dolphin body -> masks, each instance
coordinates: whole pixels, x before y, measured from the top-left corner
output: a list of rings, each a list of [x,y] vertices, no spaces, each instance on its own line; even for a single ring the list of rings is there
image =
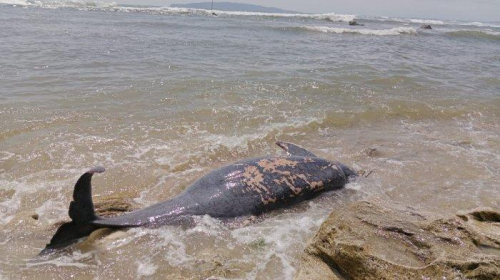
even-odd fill
[[[287,152],[287,156],[267,157],[262,157],[243,160],[213,171],[198,180],[188,187],[185,192],[170,200],[119,216],[110,218],[102,218],[95,215],[91,192],[91,179],[94,174],[104,172],[104,168],[98,167],[88,171],[80,177],[74,188],[73,199],[69,207],[69,215],[72,221],[64,224],[60,227],[42,253],[46,253],[71,244],[100,228],[155,227],[165,225],[178,225],[190,220],[193,216],[206,215],[216,218],[227,218],[256,215],[275,209],[286,207],[299,202],[311,199],[324,192],[343,188],[350,178],[357,177],[357,173],[348,167],[338,162],[332,162],[318,157],[312,153],[294,144],[282,142],[275,143]]]

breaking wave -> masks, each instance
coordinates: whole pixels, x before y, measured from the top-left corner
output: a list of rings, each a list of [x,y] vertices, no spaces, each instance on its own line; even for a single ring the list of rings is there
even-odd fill
[[[500,28],[500,25],[496,25],[491,23],[473,22],[468,22],[466,23],[461,23],[458,25],[467,26],[485,27],[487,27]]]
[[[374,21],[391,22],[420,24],[442,25],[446,24],[445,22],[440,20],[422,19],[409,19],[401,18],[381,17],[363,17],[359,19],[362,19]]]
[[[307,14],[273,13],[252,12],[232,11],[223,11],[213,10],[219,16],[243,16],[250,17],[273,18],[288,18],[309,19],[324,20],[332,22],[345,22],[355,19],[355,15],[348,15],[331,13],[321,14]],[[120,7],[120,10],[131,12],[142,12],[160,14],[181,14],[204,15],[212,15],[212,11],[208,10],[183,8],[161,7],[149,7],[145,8],[133,7]]]
[[[450,25],[485,27],[500,28],[500,25],[496,25],[491,23],[475,22],[441,21],[443,20],[427,19],[399,18],[372,16],[359,16],[351,14],[322,13],[318,14],[296,13],[271,13],[255,12],[207,10],[203,9],[166,7],[158,6],[121,6],[114,2],[107,2],[87,0],[0,0],[0,5],[28,6],[55,9],[60,8],[73,8],[81,10],[98,10],[118,12],[134,12],[150,14],[169,15],[189,15],[212,16],[214,11],[218,16],[229,17],[252,17],[274,19],[281,18],[319,20],[331,22],[348,22],[357,19],[364,21],[385,22],[402,23],[406,25],[411,24]],[[340,32],[343,33],[351,33],[349,32]]]
[[[458,31],[454,31],[446,32],[446,34],[453,37],[464,38],[486,39],[495,40],[500,40],[500,32],[491,31],[483,30],[456,30]]]
[[[127,12],[138,12],[152,14],[177,15],[207,15],[212,16],[212,11],[210,10],[187,8],[161,7],[118,6],[115,2],[108,3],[97,1],[71,0],[0,0],[0,4],[27,6],[33,6],[47,8],[72,8],[92,10],[98,9],[103,10]],[[250,17],[273,18],[293,18],[304,19],[323,20],[333,22],[347,22],[355,19],[356,15],[330,13],[318,14],[292,13],[271,13],[253,12],[231,11],[225,11],[213,10],[219,16],[237,16]]]
[[[340,28],[324,26],[304,26],[296,28],[302,30],[320,32],[326,33],[343,34],[371,35],[380,36],[390,36],[406,34],[416,34],[417,32],[415,28],[407,27],[400,27],[388,29],[362,29],[344,28]]]
[[[48,8],[106,8],[117,7],[117,4],[114,2],[109,3],[107,2],[96,1],[74,0],[14,0],[0,0],[0,4],[11,5],[28,6],[32,6]]]

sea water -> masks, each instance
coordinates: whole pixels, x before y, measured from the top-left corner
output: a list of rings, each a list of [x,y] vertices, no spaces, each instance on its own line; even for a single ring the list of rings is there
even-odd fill
[[[480,206],[500,207],[500,23],[446,21],[333,14],[271,14],[217,11],[217,18],[208,11],[159,7],[137,7],[95,2],[1,0],[0,13],[0,279],[125,279],[136,278],[181,279],[223,278],[234,279],[291,279],[298,268],[302,251],[328,214],[353,201],[368,199],[403,205],[444,215]],[[67,212],[75,181],[84,171],[99,164],[108,170],[93,179],[93,197],[124,196],[144,207],[173,197],[210,170],[249,157],[283,154],[274,142],[278,140],[294,142],[327,159],[336,160],[372,174],[337,191],[284,210],[272,212],[241,228],[207,217],[199,217],[194,228],[168,227],[120,231],[94,244],[49,257],[36,257],[55,232],[54,224],[68,219]],[[348,21],[355,19],[364,26],[348,26]],[[422,24],[432,24],[433,30],[419,29]]]

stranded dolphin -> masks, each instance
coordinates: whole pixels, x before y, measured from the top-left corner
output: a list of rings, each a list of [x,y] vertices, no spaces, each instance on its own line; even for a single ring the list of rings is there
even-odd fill
[[[286,151],[289,156],[263,157],[243,160],[213,171],[193,183],[185,192],[170,200],[119,216],[111,218],[102,218],[95,215],[91,192],[91,179],[93,174],[105,172],[103,167],[97,167],[87,172],[80,177],[74,188],[73,199],[69,207],[69,215],[72,221],[64,224],[60,227],[42,253],[74,243],[78,239],[89,235],[94,231],[101,228],[153,227],[164,225],[177,225],[187,221],[198,215],[208,215],[215,218],[228,218],[260,214],[267,211],[288,206],[306,200],[313,198],[323,192],[343,188],[350,178],[356,177],[357,173],[348,167],[338,162],[327,161],[300,147],[293,144],[282,142],[275,143]]]

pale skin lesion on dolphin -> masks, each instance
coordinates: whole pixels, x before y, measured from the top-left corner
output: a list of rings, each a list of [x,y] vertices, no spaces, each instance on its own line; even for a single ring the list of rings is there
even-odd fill
[[[257,162],[257,164],[261,167],[262,167],[265,172],[273,172],[273,173],[277,171],[278,167],[293,167],[297,166],[298,162],[297,161],[289,160],[285,158],[277,158],[275,159],[263,159]]]
[[[307,185],[308,189],[315,191],[319,191],[324,189],[324,181],[315,181],[311,182],[307,179],[310,177],[310,174],[297,174],[291,175],[291,173],[287,171],[278,171],[276,172],[284,176],[280,179],[274,179],[273,181],[278,184],[287,186],[294,193],[290,197],[300,196],[304,189],[296,187],[295,181],[298,179],[302,179]]]
[[[246,166],[244,170],[243,176],[246,180],[247,186],[248,184],[251,188],[259,193],[262,193],[262,191],[269,192],[269,189],[263,185],[264,180],[264,176],[256,166]]]
[[[324,182],[322,181],[316,181],[310,182],[304,174],[298,174],[293,176],[301,179],[306,182],[309,187],[310,190],[317,191],[324,189]],[[296,179],[295,177],[294,179]]]
[[[257,162],[257,166],[250,165],[245,167],[243,174],[248,187],[243,190],[244,193],[253,191],[258,193],[262,201],[265,205],[277,201],[277,198],[273,196],[269,189],[265,184],[263,172],[276,174],[279,179],[274,179],[273,182],[279,185],[289,188],[292,193],[289,197],[296,197],[303,194],[304,188],[297,187],[296,180],[300,179],[306,183],[305,189],[306,188],[314,192],[320,191],[324,189],[325,182],[321,181],[311,181],[312,176],[306,173],[298,174],[293,174],[289,171],[287,169],[296,167],[300,162],[284,158],[277,158],[273,159],[263,159]],[[323,168],[339,168],[335,165],[329,165]],[[313,161],[310,157],[304,161]],[[261,167],[262,171],[258,168]]]
[[[266,159],[260,160],[257,164],[262,167],[265,172],[277,173],[284,176],[280,179],[272,180],[276,183],[281,185],[285,185],[291,189],[295,196],[297,196],[301,194],[303,190],[296,187],[295,180],[299,178],[306,182],[310,190],[317,191],[324,189],[324,182],[321,181],[309,182],[307,174],[297,174],[291,175],[290,171],[282,171],[277,168],[282,167],[293,167],[297,166],[298,162],[296,161],[290,160],[283,158],[278,158],[276,159]],[[304,158],[304,162],[313,162],[312,158]]]
[[[263,204],[266,205],[270,203],[275,203],[277,200],[277,198],[272,196],[272,192],[265,186],[264,181],[264,176],[259,169],[255,166],[248,166],[244,168],[243,176],[246,180],[246,184],[250,187],[245,189],[250,192],[253,191],[257,192],[259,195]]]
[[[324,189],[324,182],[322,181],[318,181],[316,182],[311,182],[310,185],[311,189],[315,191],[319,191]]]
[[[292,180],[292,184],[290,181],[287,177],[284,177],[280,179],[274,179],[273,181],[279,185],[283,185],[284,184],[290,188],[294,194],[296,196],[300,195],[302,191],[302,189],[294,186],[294,178],[289,178]],[[290,196],[293,197],[293,196],[294,195]]]

